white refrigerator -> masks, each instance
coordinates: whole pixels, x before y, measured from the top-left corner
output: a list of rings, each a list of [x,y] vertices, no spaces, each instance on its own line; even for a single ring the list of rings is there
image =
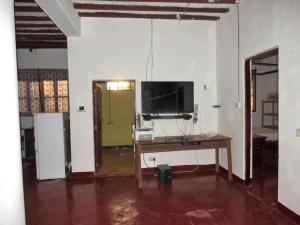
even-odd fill
[[[35,147],[36,153],[36,162],[37,178],[38,180],[57,179],[66,177],[66,151],[65,134],[65,130],[64,113],[35,113],[34,116]]]

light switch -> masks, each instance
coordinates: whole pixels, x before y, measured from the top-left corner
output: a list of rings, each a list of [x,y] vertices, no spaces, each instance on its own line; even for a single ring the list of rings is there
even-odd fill
[[[296,131],[296,136],[299,137],[300,137],[300,128],[297,128]]]

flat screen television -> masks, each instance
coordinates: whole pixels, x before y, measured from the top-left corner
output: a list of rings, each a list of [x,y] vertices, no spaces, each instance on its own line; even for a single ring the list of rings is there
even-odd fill
[[[168,113],[172,114],[178,113],[176,114],[183,113],[190,113],[194,111],[194,82],[172,82],[166,81],[160,82],[162,81],[156,82],[142,82],[141,88],[142,96],[142,114],[166,114]]]

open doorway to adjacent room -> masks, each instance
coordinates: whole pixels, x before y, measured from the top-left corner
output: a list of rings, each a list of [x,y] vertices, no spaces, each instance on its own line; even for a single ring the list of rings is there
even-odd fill
[[[71,160],[69,114],[69,104],[68,69],[18,69],[18,96],[22,158],[24,179],[33,180],[43,180],[64,178],[70,173],[69,164]],[[47,165],[50,158],[52,160],[51,165]]]
[[[132,128],[135,123],[135,81],[130,80],[128,81],[94,81],[93,84],[94,122],[94,134],[95,156],[95,170],[97,175],[104,176],[126,175],[130,175],[134,173],[134,152],[132,138]]]
[[[277,202],[278,192],[278,119],[279,118],[278,107],[279,102],[278,99],[279,94],[278,83],[279,68],[278,67],[278,49],[274,49],[263,53],[246,60],[245,68],[246,100],[246,180],[250,187],[250,191],[261,198],[266,202],[274,206]]]

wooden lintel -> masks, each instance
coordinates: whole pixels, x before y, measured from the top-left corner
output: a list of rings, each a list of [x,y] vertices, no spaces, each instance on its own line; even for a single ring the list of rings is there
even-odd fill
[[[192,15],[180,15],[180,17],[177,16],[179,15],[173,14],[145,14],[125,13],[105,12],[78,12],[79,16],[84,17],[98,17],[117,18],[131,18],[150,19],[167,19],[174,20],[172,19],[191,20],[204,20],[215,21],[221,18],[217,16]]]
[[[260,60],[274,56],[278,55],[278,48],[277,48],[270,50],[266,52],[260,53],[262,54],[259,54],[252,58],[252,61],[255,62],[258,60]]]
[[[187,7],[165,6],[161,6],[139,5],[117,5],[111,4],[79,3],[74,3],[74,7],[75,9],[100,10],[105,10],[126,11],[153,11],[158,12],[156,11],[165,12],[179,12],[183,13],[184,12],[205,13],[225,13],[229,11],[229,9],[227,8],[220,8],[198,7]]]

